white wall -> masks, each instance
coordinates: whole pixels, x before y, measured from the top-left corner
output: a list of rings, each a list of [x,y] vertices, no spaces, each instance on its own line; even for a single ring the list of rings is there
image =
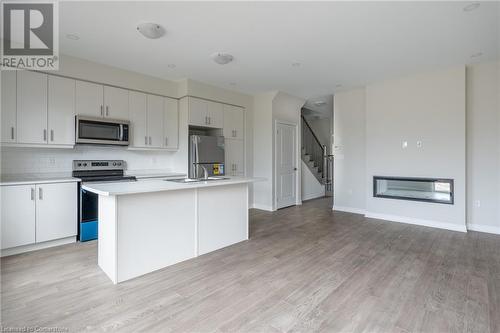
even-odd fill
[[[465,169],[465,66],[454,69],[425,74],[369,85],[366,89],[366,184],[367,214],[376,217],[380,215],[396,220],[407,221],[418,224],[427,224],[445,228],[465,231],[465,188],[466,184]],[[454,204],[450,205],[379,198],[375,198],[372,193],[373,179],[375,175],[386,176],[444,178],[454,179]],[[423,141],[423,148],[417,148],[417,140]],[[408,141],[407,149],[402,148],[402,141]]]
[[[254,113],[253,114],[253,171],[255,177],[262,177],[267,180],[254,183],[253,203],[255,208],[267,210],[273,210],[273,157],[273,148],[272,144],[273,138],[273,100],[277,93],[275,92],[269,92],[255,95],[253,106]]]
[[[254,95],[253,131],[254,141],[254,176],[266,178],[266,181],[260,182],[254,184],[254,207],[259,209],[272,210],[276,210],[275,197],[274,142],[275,122],[279,120],[299,126],[300,122],[300,112],[305,100],[282,92],[270,92]],[[300,132],[298,129],[296,150],[297,158],[297,204],[301,204],[300,163]]]
[[[500,233],[500,101],[500,61],[472,65],[467,68],[467,190],[468,194],[467,207],[467,223],[469,228],[475,230]]]
[[[344,92],[337,93],[334,97],[334,138],[333,142],[334,164],[334,176],[333,180],[334,188],[334,209],[348,211],[356,213],[364,213],[366,206],[366,185],[365,180],[366,154],[365,147],[366,143],[365,136],[366,131],[365,98],[365,91],[363,88]]]
[[[329,152],[330,150],[332,127],[332,118],[322,118],[320,119],[306,119],[308,123],[322,145],[326,145]]]
[[[301,161],[301,201],[322,197],[325,195],[325,186],[320,183],[315,177],[304,162]]]

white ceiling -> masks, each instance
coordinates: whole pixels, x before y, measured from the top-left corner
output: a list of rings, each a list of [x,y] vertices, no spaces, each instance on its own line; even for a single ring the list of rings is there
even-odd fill
[[[335,91],[407,74],[499,58],[499,28],[500,6],[499,2],[482,2],[479,8],[470,12],[462,11],[468,2],[149,2],[60,2],[60,47],[62,53],[171,80],[190,78],[222,87],[249,93],[279,90],[305,98],[330,94]],[[146,39],[136,31],[136,24],[145,21],[160,23],[166,30],[166,36],[155,40]],[[225,66],[217,65],[209,57],[218,50],[234,55],[235,61]],[[81,38],[75,41],[65,38],[65,34],[76,34]],[[470,58],[476,52],[484,53],[480,57]],[[297,68],[290,65],[295,62],[301,63]],[[173,70],[167,64],[176,64]]]
[[[333,95],[328,95],[324,96],[319,96],[307,99],[303,107],[302,113],[306,118],[315,119],[328,119],[333,117]],[[322,105],[316,105],[315,103],[320,101],[325,103]]]

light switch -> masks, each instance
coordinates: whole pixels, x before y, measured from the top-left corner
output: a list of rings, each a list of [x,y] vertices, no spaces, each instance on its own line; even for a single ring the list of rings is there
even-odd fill
[[[403,141],[402,144],[402,148],[405,149],[408,147],[408,142],[407,141]]]
[[[416,144],[417,144],[417,148],[422,148],[423,146],[423,142],[419,140],[418,140]]]

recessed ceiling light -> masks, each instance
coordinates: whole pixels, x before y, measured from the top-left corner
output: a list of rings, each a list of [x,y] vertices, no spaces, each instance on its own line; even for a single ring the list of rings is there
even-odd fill
[[[469,4],[463,8],[463,11],[469,12],[474,10],[478,8],[479,6],[480,8],[480,3],[478,2],[474,2],[470,4]]]
[[[221,52],[217,52],[213,54],[212,53],[211,57],[217,64],[224,65],[230,63],[235,58],[230,54]]]
[[[299,62],[294,62],[290,65],[292,65],[292,67],[300,67],[301,65],[301,63]]]
[[[174,64],[168,64],[167,67],[172,69],[176,68],[176,65]]]
[[[78,40],[81,38],[78,35],[74,34],[66,34],[66,38],[72,40]]]
[[[147,22],[148,23],[142,23],[138,24],[136,29],[144,36],[151,39],[156,39],[161,37],[165,34],[165,30],[159,24]]]
[[[324,101],[318,101],[314,102],[314,105],[318,106],[322,106],[326,104],[326,102]]]
[[[473,54],[472,53],[471,58],[476,58],[482,56],[483,54],[482,52],[478,52]]]

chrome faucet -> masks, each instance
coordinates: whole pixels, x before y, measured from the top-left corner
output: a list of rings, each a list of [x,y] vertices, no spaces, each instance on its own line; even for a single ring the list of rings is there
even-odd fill
[[[204,172],[203,179],[207,180],[208,178],[208,171],[206,167],[200,164],[197,165],[202,168]]]

